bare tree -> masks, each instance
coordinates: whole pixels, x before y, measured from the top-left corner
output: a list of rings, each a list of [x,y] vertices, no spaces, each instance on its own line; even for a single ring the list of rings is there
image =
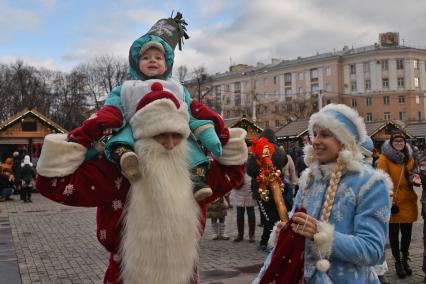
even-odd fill
[[[177,68],[177,72],[176,73],[177,77],[180,82],[184,82],[188,74],[188,69],[186,65],[182,65]]]

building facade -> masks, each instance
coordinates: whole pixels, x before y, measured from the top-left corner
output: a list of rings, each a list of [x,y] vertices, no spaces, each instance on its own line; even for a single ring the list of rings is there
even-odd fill
[[[341,50],[309,57],[286,60],[273,59],[270,65],[259,64],[255,67],[242,64],[230,67],[229,72],[206,76],[197,83],[193,80],[187,83],[191,93],[200,94],[203,102],[208,104],[225,118],[245,116],[256,122],[260,127],[278,129],[290,121],[302,118],[306,118],[323,106],[330,103],[343,103],[355,108],[366,121],[399,120],[406,122],[417,121],[425,121],[426,105],[426,49],[414,48],[400,45],[397,33],[380,34],[379,43],[371,46],[356,48],[345,47]],[[389,42],[389,37],[394,40]]]

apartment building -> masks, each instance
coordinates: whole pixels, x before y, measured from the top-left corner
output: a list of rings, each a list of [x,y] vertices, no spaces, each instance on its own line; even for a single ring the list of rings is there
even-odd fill
[[[422,49],[400,45],[398,33],[387,33],[379,35],[379,42],[371,46],[356,48],[345,47],[341,50],[308,57],[286,60],[272,59],[270,64],[257,64],[257,66],[237,65],[231,66],[228,72],[207,76],[201,80],[193,80],[187,83],[191,93],[200,95],[201,99],[226,118],[238,117],[244,115],[253,120],[261,127],[280,128],[289,121],[308,117],[324,105],[331,103],[343,103],[356,108],[366,121],[394,120],[411,121],[425,121],[426,101],[426,49]]]

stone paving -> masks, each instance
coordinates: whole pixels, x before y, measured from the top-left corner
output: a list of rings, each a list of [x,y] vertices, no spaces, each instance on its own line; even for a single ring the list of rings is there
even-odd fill
[[[103,275],[105,271],[108,257],[106,252],[97,241],[95,233],[96,225],[96,210],[92,208],[69,207],[50,201],[38,194],[33,194],[33,203],[23,203],[17,200],[19,196],[13,196],[16,200],[0,203],[0,273],[0,283],[44,283],[102,283]],[[206,232],[201,243],[200,271],[202,283],[217,284],[234,284],[251,283],[257,272],[265,256],[264,252],[256,251],[256,243],[250,243],[246,240],[240,243],[235,243],[231,241],[211,241],[212,230],[208,222]],[[424,275],[421,269],[423,252],[422,233],[423,221],[421,217],[414,225],[413,239],[410,251],[414,274],[408,278],[401,280],[396,278],[389,248],[386,254],[390,270],[387,275],[395,283],[422,283]],[[226,232],[232,237],[236,236],[235,210],[231,210],[228,214]],[[262,228],[256,226],[256,240],[260,236]],[[3,275],[6,269],[9,274],[8,278]],[[6,242],[9,233],[11,242]],[[16,266],[15,270],[9,266]]]

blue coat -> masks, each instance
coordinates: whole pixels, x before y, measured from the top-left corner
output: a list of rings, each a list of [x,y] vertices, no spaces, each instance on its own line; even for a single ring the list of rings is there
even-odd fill
[[[318,246],[311,240],[305,240],[305,280],[311,283],[332,283],[337,284],[380,283],[374,270],[373,266],[382,262],[388,233],[388,223],[390,212],[390,199],[389,195],[392,184],[387,174],[382,171],[373,169],[359,162],[352,162],[353,166],[344,172],[337,189],[333,206],[328,223],[334,227],[331,236],[331,247],[326,251],[322,251],[321,255],[330,261],[330,268],[326,273],[318,271],[315,265],[320,258]],[[299,188],[293,209],[301,207],[301,199],[306,183],[308,175],[312,174],[311,182],[305,191],[304,204],[308,214],[318,220],[320,219],[326,192],[329,184],[331,172],[335,164],[319,166],[315,161],[308,169],[304,171],[299,182]],[[258,277],[253,283],[257,283],[264,273],[271,257],[268,257]]]

